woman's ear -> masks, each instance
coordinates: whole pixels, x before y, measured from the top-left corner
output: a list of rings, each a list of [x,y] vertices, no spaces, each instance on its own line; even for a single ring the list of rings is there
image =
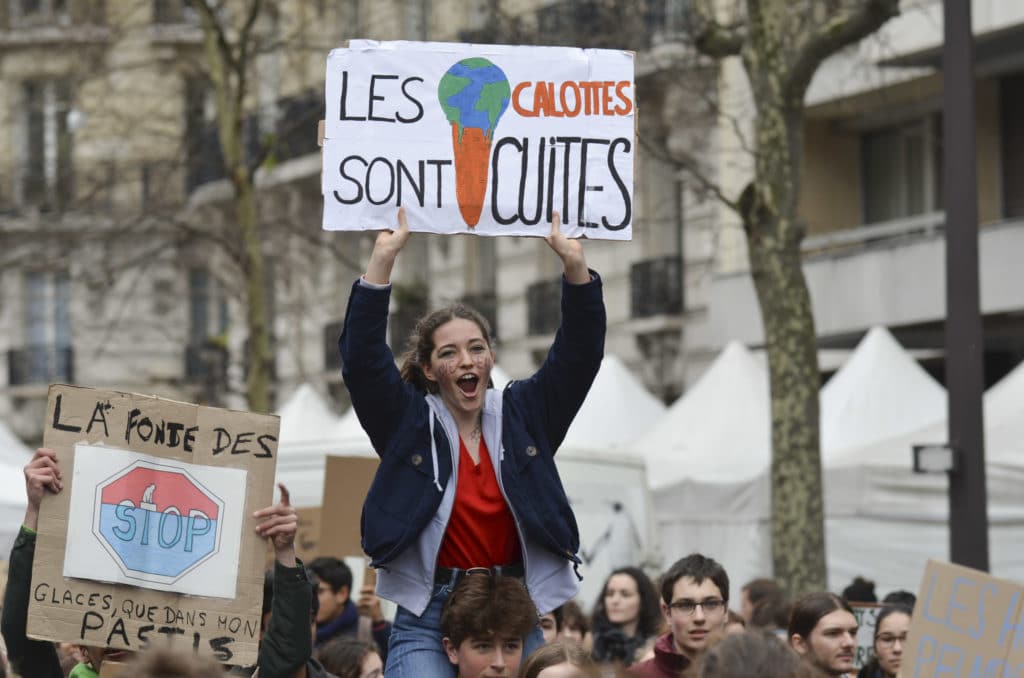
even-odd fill
[[[428,381],[436,383],[436,379],[433,371],[429,363],[421,363],[420,368],[423,373],[425,377]]]

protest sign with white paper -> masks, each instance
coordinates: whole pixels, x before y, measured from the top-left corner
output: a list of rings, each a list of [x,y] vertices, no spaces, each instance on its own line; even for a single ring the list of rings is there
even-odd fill
[[[276,416],[232,411],[125,393],[54,384],[50,389],[43,445],[55,450],[65,483],[60,494],[47,494],[41,503],[32,575],[27,630],[29,637],[135,651],[157,642],[179,646],[213,656],[222,663],[249,665],[256,663],[261,619],[265,544],[255,533],[254,511],[272,504],[279,420]]]
[[[330,53],[327,64],[325,134],[323,152],[324,229],[355,230],[394,228],[396,207],[405,206],[411,230],[488,235],[547,235],[554,210],[560,213],[566,235],[629,241],[632,233],[636,111],[633,82],[632,52],[553,47],[503,46],[357,40]]]

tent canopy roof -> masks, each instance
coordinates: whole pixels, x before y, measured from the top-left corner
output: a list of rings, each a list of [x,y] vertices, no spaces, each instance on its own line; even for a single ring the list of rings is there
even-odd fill
[[[643,385],[625,366],[619,358],[608,354],[603,360],[599,371],[584,402],[569,429],[559,451],[559,455],[583,454],[585,450],[605,452],[624,448],[639,438],[665,414],[666,406],[647,390]]]
[[[821,390],[821,444],[824,465],[841,457],[843,451],[857,448],[936,424],[942,420],[946,412],[946,392],[893,337],[884,327],[874,327],[868,331],[849,359]]]
[[[652,488],[660,488],[685,479],[731,483],[756,476],[767,468],[770,457],[770,407],[767,372],[743,344],[731,341],[691,389],[672,405],[647,434],[635,443],[634,448],[646,457],[649,481]]]

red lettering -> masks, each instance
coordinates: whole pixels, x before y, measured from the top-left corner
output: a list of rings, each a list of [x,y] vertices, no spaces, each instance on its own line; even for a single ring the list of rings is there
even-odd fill
[[[617,106],[614,110],[615,114],[620,115],[628,115],[632,110],[632,102],[628,95],[623,91],[630,86],[629,81],[619,81],[616,86],[616,93],[623,105],[621,106]]]
[[[579,88],[575,82],[571,81],[567,81],[562,83],[560,90],[560,98],[561,108],[565,116],[572,117],[576,117],[579,113],[581,106],[580,93]],[[571,87],[573,94],[573,105],[571,109],[567,100],[566,93]]]
[[[522,82],[517,84],[512,93],[512,105],[518,114],[524,117],[537,117],[538,113],[535,110],[531,111],[522,107],[519,101],[520,94],[525,89],[529,87],[532,83],[528,82]]]

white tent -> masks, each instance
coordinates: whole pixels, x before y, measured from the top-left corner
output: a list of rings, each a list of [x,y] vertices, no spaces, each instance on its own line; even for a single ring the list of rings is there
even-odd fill
[[[864,337],[848,360],[820,391],[821,416],[820,423],[823,465],[828,466],[834,461],[841,463],[842,451],[866,446],[893,436],[907,433],[943,420],[946,413],[946,391],[902,347],[884,327],[873,327]]]
[[[591,606],[601,590],[607,575],[616,567],[639,564],[652,560],[653,516],[643,456],[628,449],[628,445],[641,436],[664,415],[666,407],[642,385],[615,355],[607,355],[604,360],[587,396],[556,455],[556,465],[576,517],[580,533],[583,582],[578,597],[584,606]]]
[[[915,590],[928,557],[943,558],[946,547],[945,531],[925,524],[944,513],[933,505],[939,493],[944,494],[945,480],[911,474],[911,439],[919,444],[945,439],[946,392],[884,328],[874,327],[867,333],[847,362],[821,390],[821,430],[826,522],[826,543],[830,589],[839,591],[859,575],[874,580],[880,595],[897,588]],[[893,446],[891,440],[905,441]]]
[[[944,475],[915,475],[910,472],[913,445],[927,443],[945,444],[949,438],[945,420],[865,447],[847,451],[825,477],[831,516],[829,527],[830,574],[836,587],[856,574],[870,574],[881,593],[897,588],[916,589],[925,563],[929,558],[948,560],[948,481]],[[1020,488],[1024,481],[1024,368],[1022,364],[989,390],[984,399],[990,557],[991,570],[996,576],[1024,581],[1024,503],[1020,499]]]
[[[696,550],[718,559],[727,568],[732,584],[731,598],[738,600],[739,587],[750,579],[770,573],[769,498],[766,474],[770,458],[770,409],[767,371],[741,343],[731,342],[691,389],[672,405],[663,417],[631,447],[646,458],[649,483],[653,490],[653,500],[663,567]]]
[[[19,467],[23,466],[29,462],[32,456],[33,452],[3,421],[0,421],[0,462]]]
[[[27,503],[24,480],[23,466],[29,462],[33,452],[0,420],[0,554],[0,559],[6,558],[24,518]]]
[[[942,422],[945,406],[944,391],[884,329],[874,329],[865,336],[846,363],[821,391],[821,433],[825,488],[826,540],[831,588],[841,589],[858,573],[876,579],[882,591],[892,587],[887,571],[907,570],[912,578],[920,575],[919,556],[928,552],[935,535],[901,521],[898,506],[917,505],[921,496],[936,492],[935,478],[910,477],[910,444],[886,450],[884,442]],[[729,345],[700,380],[638,445],[648,448],[648,475],[655,490],[655,506],[667,561],[698,549],[721,560],[730,573],[735,595],[746,580],[771,573],[770,532],[770,408],[767,373],[741,345]],[[915,440],[923,443],[945,439],[941,437]],[[905,539],[895,535],[900,529],[909,532]],[[894,467],[907,473],[893,473]]]
[[[311,385],[302,383],[279,410],[281,421],[276,477],[276,482],[282,482],[288,487],[293,505],[297,507],[309,507],[320,506],[322,502],[323,478],[326,456],[337,452],[335,430],[339,424],[339,418]]]

